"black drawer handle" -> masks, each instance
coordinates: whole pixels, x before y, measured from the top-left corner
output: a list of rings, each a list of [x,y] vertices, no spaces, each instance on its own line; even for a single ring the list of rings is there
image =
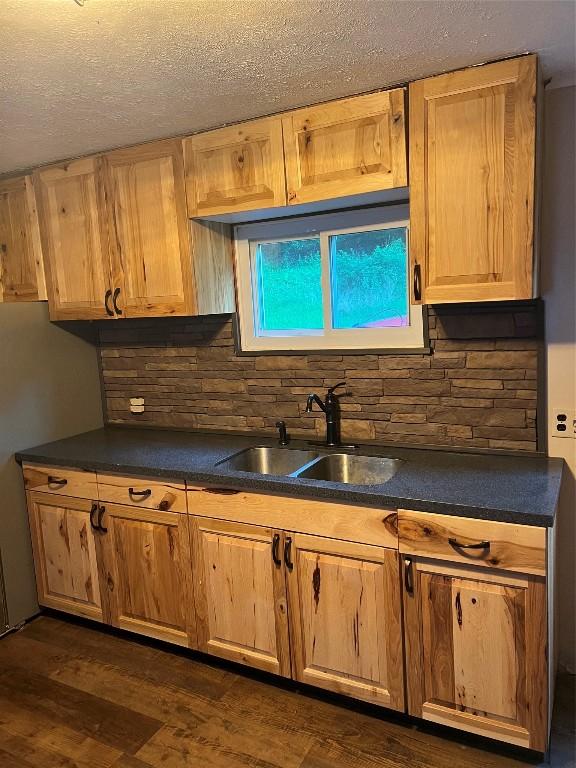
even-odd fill
[[[129,487],[128,491],[131,499],[134,500],[133,496],[134,497],[138,497],[137,501],[138,500],[144,500],[148,498],[152,495],[152,489],[147,489],[140,491],[137,490],[132,487]]]
[[[63,478],[59,478],[49,475],[47,481],[49,486],[50,485],[56,485],[60,487],[63,487],[67,485],[68,481],[68,480]]]
[[[415,301],[421,301],[421,269],[420,264],[414,264],[414,282],[413,287],[414,297]]]
[[[117,301],[120,294],[121,290],[120,288],[116,288],[114,291],[113,298],[113,303],[115,311],[117,315],[122,315],[123,313],[122,309],[119,308],[118,305]]]
[[[108,529],[102,525],[102,520],[105,513],[105,507],[100,505],[99,510],[97,522],[97,527],[101,532],[106,533]]]
[[[414,297],[415,301],[421,301],[421,269],[420,264],[414,264],[414,283],[413,287]]]
[[[93,530],[98,530],[97,522],[96,524],[94,521],[94,515],[98,510],[98,505],[94,502],[91,507],[90,514],[90,518],[89,516],[91,526]]]
[[[291,537],[287,537],[285,541],[284,552],[284,560],[285,564],[289,571],[292,571],[293,567],[293,563],[291,559],[291,555],[292,539]]]
[[[413,569],[412,559],[407,556],[404,560],[404,582],[405,590],[408,595],[413,596],[414,592]]]
[[[109,316],[114,316],[114,312],[110,306],[109,301],[112,295],[112,290],[108,289],[105,294],[104,301],[106,314]]]
[[[280,534],[276,533],[273,537],[272,546],[272,558],[274,563],[277,567],[281,566],[282,562],[279,555]]]
[[[224,495],[235,495],[241,492],[239,490],[223,488],[204,488],[203,491],[208,493]]]
[[[464,544],[460,543],[457,539],[453,538],[449,538],[448,541],[449,543],[456,551],[461,550],[481,550],[486,551],[487,555],[490,551],[490,546],[491,546],[489,541],[482,541],[477,543],[471,544]]]

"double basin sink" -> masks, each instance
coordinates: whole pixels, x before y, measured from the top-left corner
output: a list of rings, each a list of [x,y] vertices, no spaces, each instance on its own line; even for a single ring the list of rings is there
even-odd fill
[[[241,451],[217,464],[231,470],[267,475],[286,476],[357,485],[382,484],[391,479],[398,470],[401,460],[392,458],[336,453],[324,454],[311,450],[307,450],[259,446]]]

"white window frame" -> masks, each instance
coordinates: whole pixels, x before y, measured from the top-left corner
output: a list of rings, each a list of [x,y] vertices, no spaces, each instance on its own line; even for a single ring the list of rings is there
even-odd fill
[[[407,268],[406,290],[408,299],[409,325],[401,327],[337,329],[331,328],[331,299],[329,239],[332,235],[405,227],[407,234],[407,251],[409,242],[409,205],[388,206],[241,225],[235,227],[235,264],[238,322],[241,352],[383,349],[422,350],[425,345],[422,306],[411,304],[408,280],[409,264]],[[310,330],[271,331],[257,336],[255,330],[257,307],[255,282],[256,270],[252,268],[256,245],[260,242],[273,242],[303,238],[320,236],[322,267],[322,290],[324,298],[324,329]]]

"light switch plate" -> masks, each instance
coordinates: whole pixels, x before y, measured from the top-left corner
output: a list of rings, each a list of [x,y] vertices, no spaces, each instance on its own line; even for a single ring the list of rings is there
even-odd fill
[[[572,438],[576,438],[576,409],[568,409],[556,408],[551,410],[550,419],[550,437]]]

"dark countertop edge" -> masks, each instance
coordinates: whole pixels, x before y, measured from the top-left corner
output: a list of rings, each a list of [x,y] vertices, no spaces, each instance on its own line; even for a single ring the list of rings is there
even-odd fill
[[[37,454],[32,450],[16,452],[15,460],[19,463],[27,462],[95,471],[130,474],[154,478],[169,478],[181,480],[193,485],[219,486],[252,492],[265,492],[281,495],[291,494],[300,498],[352,504],[369,507],[381,507],[393,509],[406,509],[514,524],[549,528],[554,525],[555,511],[548,514],[531,514],[512,509],[457,504],[446,502],[390,496],[374,490],[375,486],[366,486],[366,490],[353,490],[341,484],[326,484],[322,481],[308,481],[302,478],[295,482],[289,482],[292,478],[280,479],[276,477],[246,473],[236,473],[200,471],[195,472],[134,465],[113,464],[94,460],[87,462],[67,458],[63,459]],[[508,516],[510,520],[499,520],[503,516]],[[559,458],[559,468],[563,464]]]

